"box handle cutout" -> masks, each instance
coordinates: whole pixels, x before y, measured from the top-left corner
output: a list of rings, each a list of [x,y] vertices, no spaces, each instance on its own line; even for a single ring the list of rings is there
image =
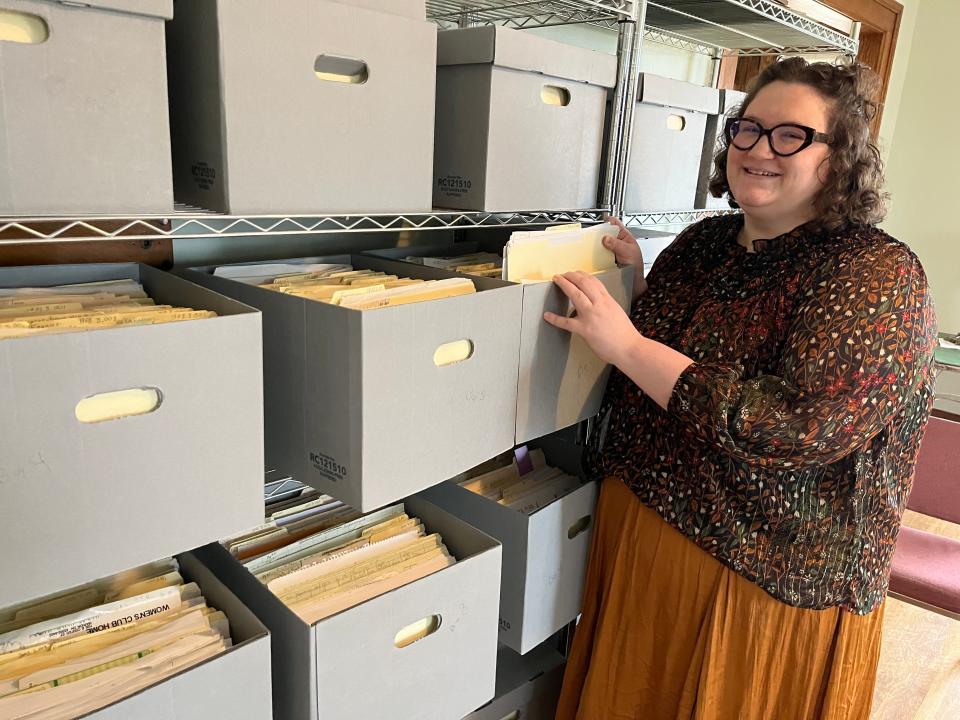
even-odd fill
[[[560,86],[548,85],[544,85],[541,89],[540,97],[543,103],[547,105],[565,107],[569,105],[571,97],[569,90]]]
[[[521,716],[520,710],[515,710],[504,717],[500,720],[519,720]]]
[[[395,647],[402,649],[433,634],[440,628],[442,621],[441,616],[435,614],[422,619],[403,628],[396,634],[394,641]]]
[[[462,362],[472,357],[474,350],[474,344],[468,338],[440,345],[434,353],[433,361],[437,367],[443,367]]]
[[[367,63],[361,60],[338,56],[321,54],[316,59],[314,65],[314,72],[318,79],[326,81],[347,84],[362,84],[368,81],[369,71]]]
[[[672,114],[667,117],[666,124],[667,129],[673,131],[682,132],[685,128],[686,124],[686,120],[683,116]]]
[[[135,388],[93,395],[81,400],[75,407],[75,417],[82,423],[99,423],[134,416],[147,414],[155,411],[162,404],[162,394],[158,388]]]
[[[17,11],[0,9],[0,41],[12,42],[22,44],[40,44],[46,42],[49,37],[49,29],[45,20],[38,16]]]
[[[573,539],[584,532],[589,529],[592,523],[592,517],[588,515],[575,522],[568,530],[568,539]]]

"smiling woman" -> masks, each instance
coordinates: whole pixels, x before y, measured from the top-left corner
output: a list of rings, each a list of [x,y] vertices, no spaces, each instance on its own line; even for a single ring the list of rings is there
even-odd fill
[[[614,718],[725,720],[868,720],[876,672],[890,563],[932,398],[936,320],[923,269],[911,250],[875,227],[884,210],[881,162],[868,134],[875,80],[865,67],[788,60],[765,69],[726,132],[726,147],[717,155],[713,194],[729,191],[744,214],[713,218],[689,227],[660,255],[645,281],[637,283],[628,317],[593,276],[573,272],[555,280],[577,308],[575,317],[546,316],[548,322],[582,336],[600,357],[615,365],[588,452],[588,468],[603,481],[582,615],[565,675],[558,720]],[[624,227],[606,243],[620,262],[643,266],[636,242]]]
[[[826,227],[835,228],[846,223],[875,225],[884,218],[887,195],[882,191],[883,173],[879,151],[870,138],[870,124],[878,108],[873,99],[879,90],[879,79],[860,65],[835,66],[822,63],[809,64],[797,57],[770,66],[759,76],[733,123],[754,122],[768,128],[787,122],[821,132],[819,142],[812,142],[785,156],[748,129],[749,142],[742,142],[729,133],[738,126],[728,127],[726,148],[717,154],[709,191],[718,198],[728,191],[735,206],[743,208],[751,218],[749,225],[774,223],[793,227],[813,218]],[[751,182],[760,173],[771,173],[775,180]],[[766,137],[776,145],[776,137]]]

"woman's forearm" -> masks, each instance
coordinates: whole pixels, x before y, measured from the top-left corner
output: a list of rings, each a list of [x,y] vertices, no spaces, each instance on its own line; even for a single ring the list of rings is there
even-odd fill
[[[683,354],[663,344],[645,337],[638,332],[625,346],[620,356],[614,359],[614,365],[629,378],[647,395],[662,408],[666,409],[679,376],[694,361]]]

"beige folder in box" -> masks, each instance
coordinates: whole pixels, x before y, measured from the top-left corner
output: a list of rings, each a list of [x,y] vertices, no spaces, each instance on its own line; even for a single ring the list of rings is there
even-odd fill
[[[500,598],[500,642],[522,654],[527,653],[576,618],[580,612],[598,492],[597,482],[587,482],[530,514],[505,506],[452,482],[445,482],[423,492],[425,498],[498,540],[504,547],[502,588]],[[532,443],[545,451],[547,464],[561,469],[571,475],[579,475],[580,449],[572,441],[573,430],[568,430]]]
[[[551,282],[522,283],[522,315],[520,327],[516,419],[514,436],[515,445],[538,438],[596,415],[599,410],[610,369],[581,338],[549,325],[542,316],[547,311],[567,316],[573,309],[563,292]],[[484,251],[501,253],[503,244],[502,239],[488,243],[468,242],[464,243],[429,245],[369,251],[366,255],[400,260],[409,256],[446,256]],[[626,310],[629,306],[634,272],[633,267],[616,267],[596,274],[597,278]]]
[[[417,495],[404,501],[408,515],[421,519],[428,533],[439,533],[456,564],[311,624],[305,623],[218,543],[198,550],[197,555],[258,617],[271,631],[273,643],[274,717],[295,720],[414,718],[418,720],[448,720],[462,717],[494,696],[497,643],[497,601],[500,585],[501,548],[493,539],[423,498]],[[428,627],[424,637],[407,645],[411,632]]]
[[[136,279],[157,303],[216,311],[217,317],[156,325],[107,328],[0,340],[0,505],[7,552],[0,554],[0,607],[48,594],[216,540],[263,521],[262,349],[259,312],[162,271],[130,263],[0,268],[0,289],[39,287],[122,279]],[[106,415],[101,411],[85,414],[98,397],[131,390],[147,390],[153,401],[139,407],[149,412],[95,422]]]
[[[357,310],[293,296],[213,275],[214,267],[186,269],[183,277],[263,310],[264,327],[266,455],[269,464],[363,512],[376,509],[451,477],[513,446],[516,411],[522,288],[492,278],[473,278],[477,293],[371,310]],[[300,259],[305,263],[337,263],[403,277],[436,280],[458,277],[454,272],[358,255]],[[448,363],[463,357],[464,341],[471,348],[465,359]]]

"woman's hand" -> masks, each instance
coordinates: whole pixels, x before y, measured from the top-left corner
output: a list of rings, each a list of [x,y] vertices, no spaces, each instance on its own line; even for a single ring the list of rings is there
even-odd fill
[[[604,236],[603,245],[614,253],[617,263],[621,265],[632,265],[634,269],[634,279],[632,297],[633,302],[648,288],[644,275],[642,252],[636,240],[626,227],[619,219],[608,216],[606,221],[617,226],[620,230],[616,237]]]
[[[628,316],[599,280],[590,274],[578,271],[555,276],[554,281],[574,305],[576,312],[574,317],[564,317],[548,312],[543,315],[548,323],[582,337],[601,360],[620,366],[630,354],[641,336]]]

